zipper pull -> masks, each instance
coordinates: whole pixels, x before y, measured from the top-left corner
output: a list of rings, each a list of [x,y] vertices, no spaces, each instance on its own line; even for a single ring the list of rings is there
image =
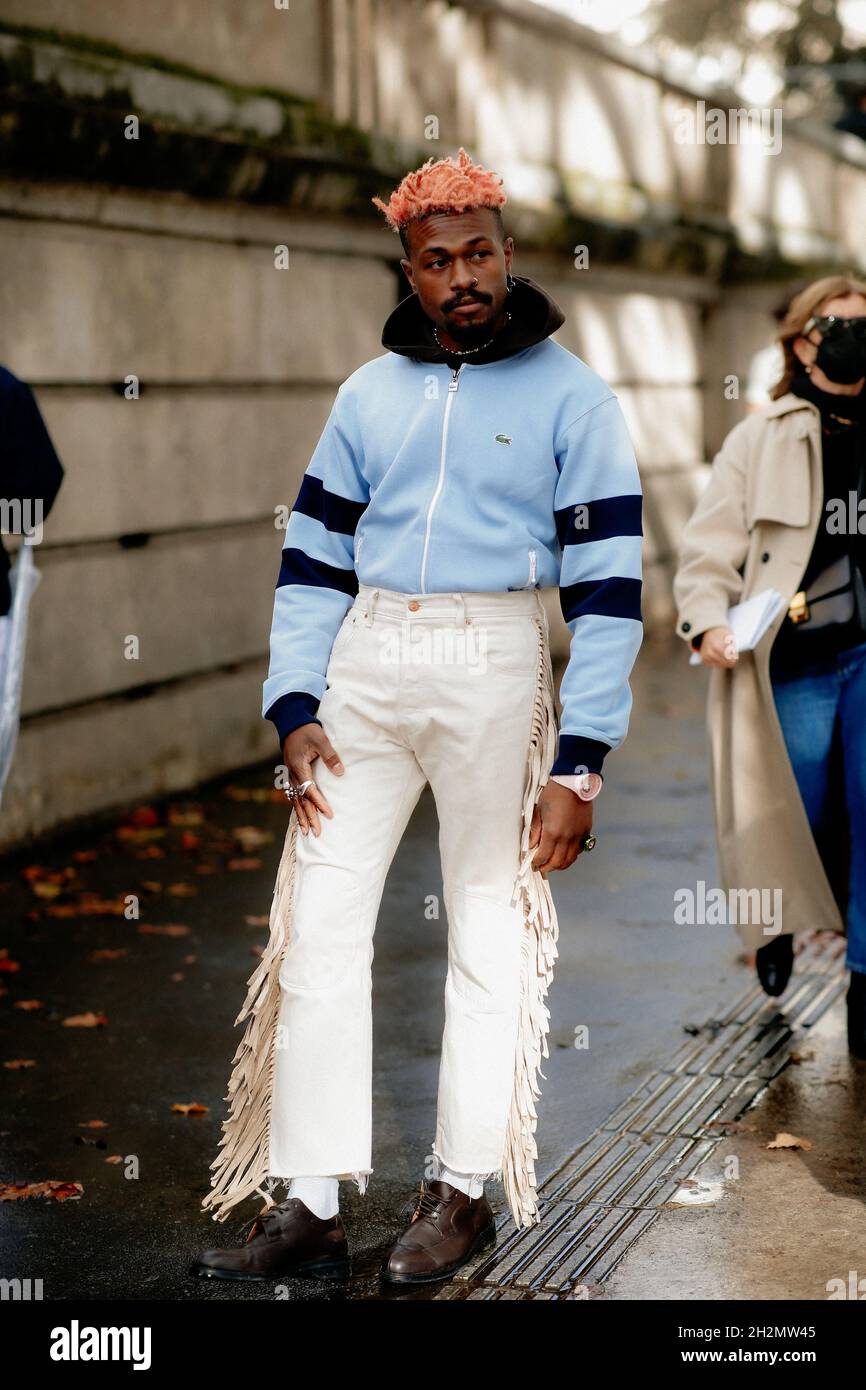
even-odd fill
[[[460,367],[452,370],[452,379],[450,380],[448,389],[450,393],[458,390]]]

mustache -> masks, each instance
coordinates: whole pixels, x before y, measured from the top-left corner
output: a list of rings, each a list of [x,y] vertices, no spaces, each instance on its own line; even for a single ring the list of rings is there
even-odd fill
[[[492,304],[492,296],[484,294],[476,295],[465,295],[447,302],[442,305],[442,311],[446,313],[451,312],[455,307],[469,303],[488,304]]]

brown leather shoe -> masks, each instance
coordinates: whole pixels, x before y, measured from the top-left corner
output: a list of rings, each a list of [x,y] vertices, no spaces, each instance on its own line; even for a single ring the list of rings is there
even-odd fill
[[[423,1283],[450,1278],[479,1250],[496,1242],[493,1212],[485,1195],[472,1199],[460,1190],[440,1179],[426,1183],[422,1182],[418,1201],[410,1223],[388,1252],[381,1269],[381,1278],[394,1283]]]
[[[299,1198],[292,1198],[257,1215],[245,1245],[238,1248],[205,1250],[192,1264],[190,1272],[198,1276],[234,1280],[263,1280],[280,1276],[313,1277],[323,1279],[346,1279],[351,1271],[346,1233],[340,1215],[323,1220],[314,1215]]]

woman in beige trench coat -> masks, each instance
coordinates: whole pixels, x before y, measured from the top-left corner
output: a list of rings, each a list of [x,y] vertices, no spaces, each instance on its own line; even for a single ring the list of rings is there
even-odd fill
[[[794,933],[820,928],[847,934],[849,1048],[866,1057],[866,607],[862,574],[866,537],[857,531],[866,446],[866,284],[846,277],[828,277],[807,287],[792,302],[779,334],[786,366],[769,405],[735,425],[713,462],[711,477],[683,534],[674,591],[678,612],[677,632],[711,668],[708,710],[712,786],[721,878],[728,902],[737,902],[736,923],[746,950],[755,951],[759,976],[767,994],[781,994],[791,974]],[[783,596],[784,605],[754,651],[738,651],[727,620],[729,607],[772,587]],[[840,531],[840,502],[848,499],[846,530]],[[840,845],[847,882],[834,872]]]

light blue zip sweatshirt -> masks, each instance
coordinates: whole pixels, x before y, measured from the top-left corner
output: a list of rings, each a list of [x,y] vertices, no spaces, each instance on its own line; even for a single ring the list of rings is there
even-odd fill
[[[560,687],[562,714],[554,774],[601,770],[604,757],[626,737],[631,704],[629,676],[641,642],[641,488],[635,457],[617,398],[603,380],[574,354],[548,338],[503,359],[457,366],[390,351],[361,366],[341,385],[305,475],[286,528],[270,638],[270,667],[263,691],[263,714],[274,722],[280,742],[295,727],[316,720],[333,641],[360,583],[413,594],[559,586],[562,611],[571,635],[570,656]],[[521,296],[545,293],[523,278]]]

